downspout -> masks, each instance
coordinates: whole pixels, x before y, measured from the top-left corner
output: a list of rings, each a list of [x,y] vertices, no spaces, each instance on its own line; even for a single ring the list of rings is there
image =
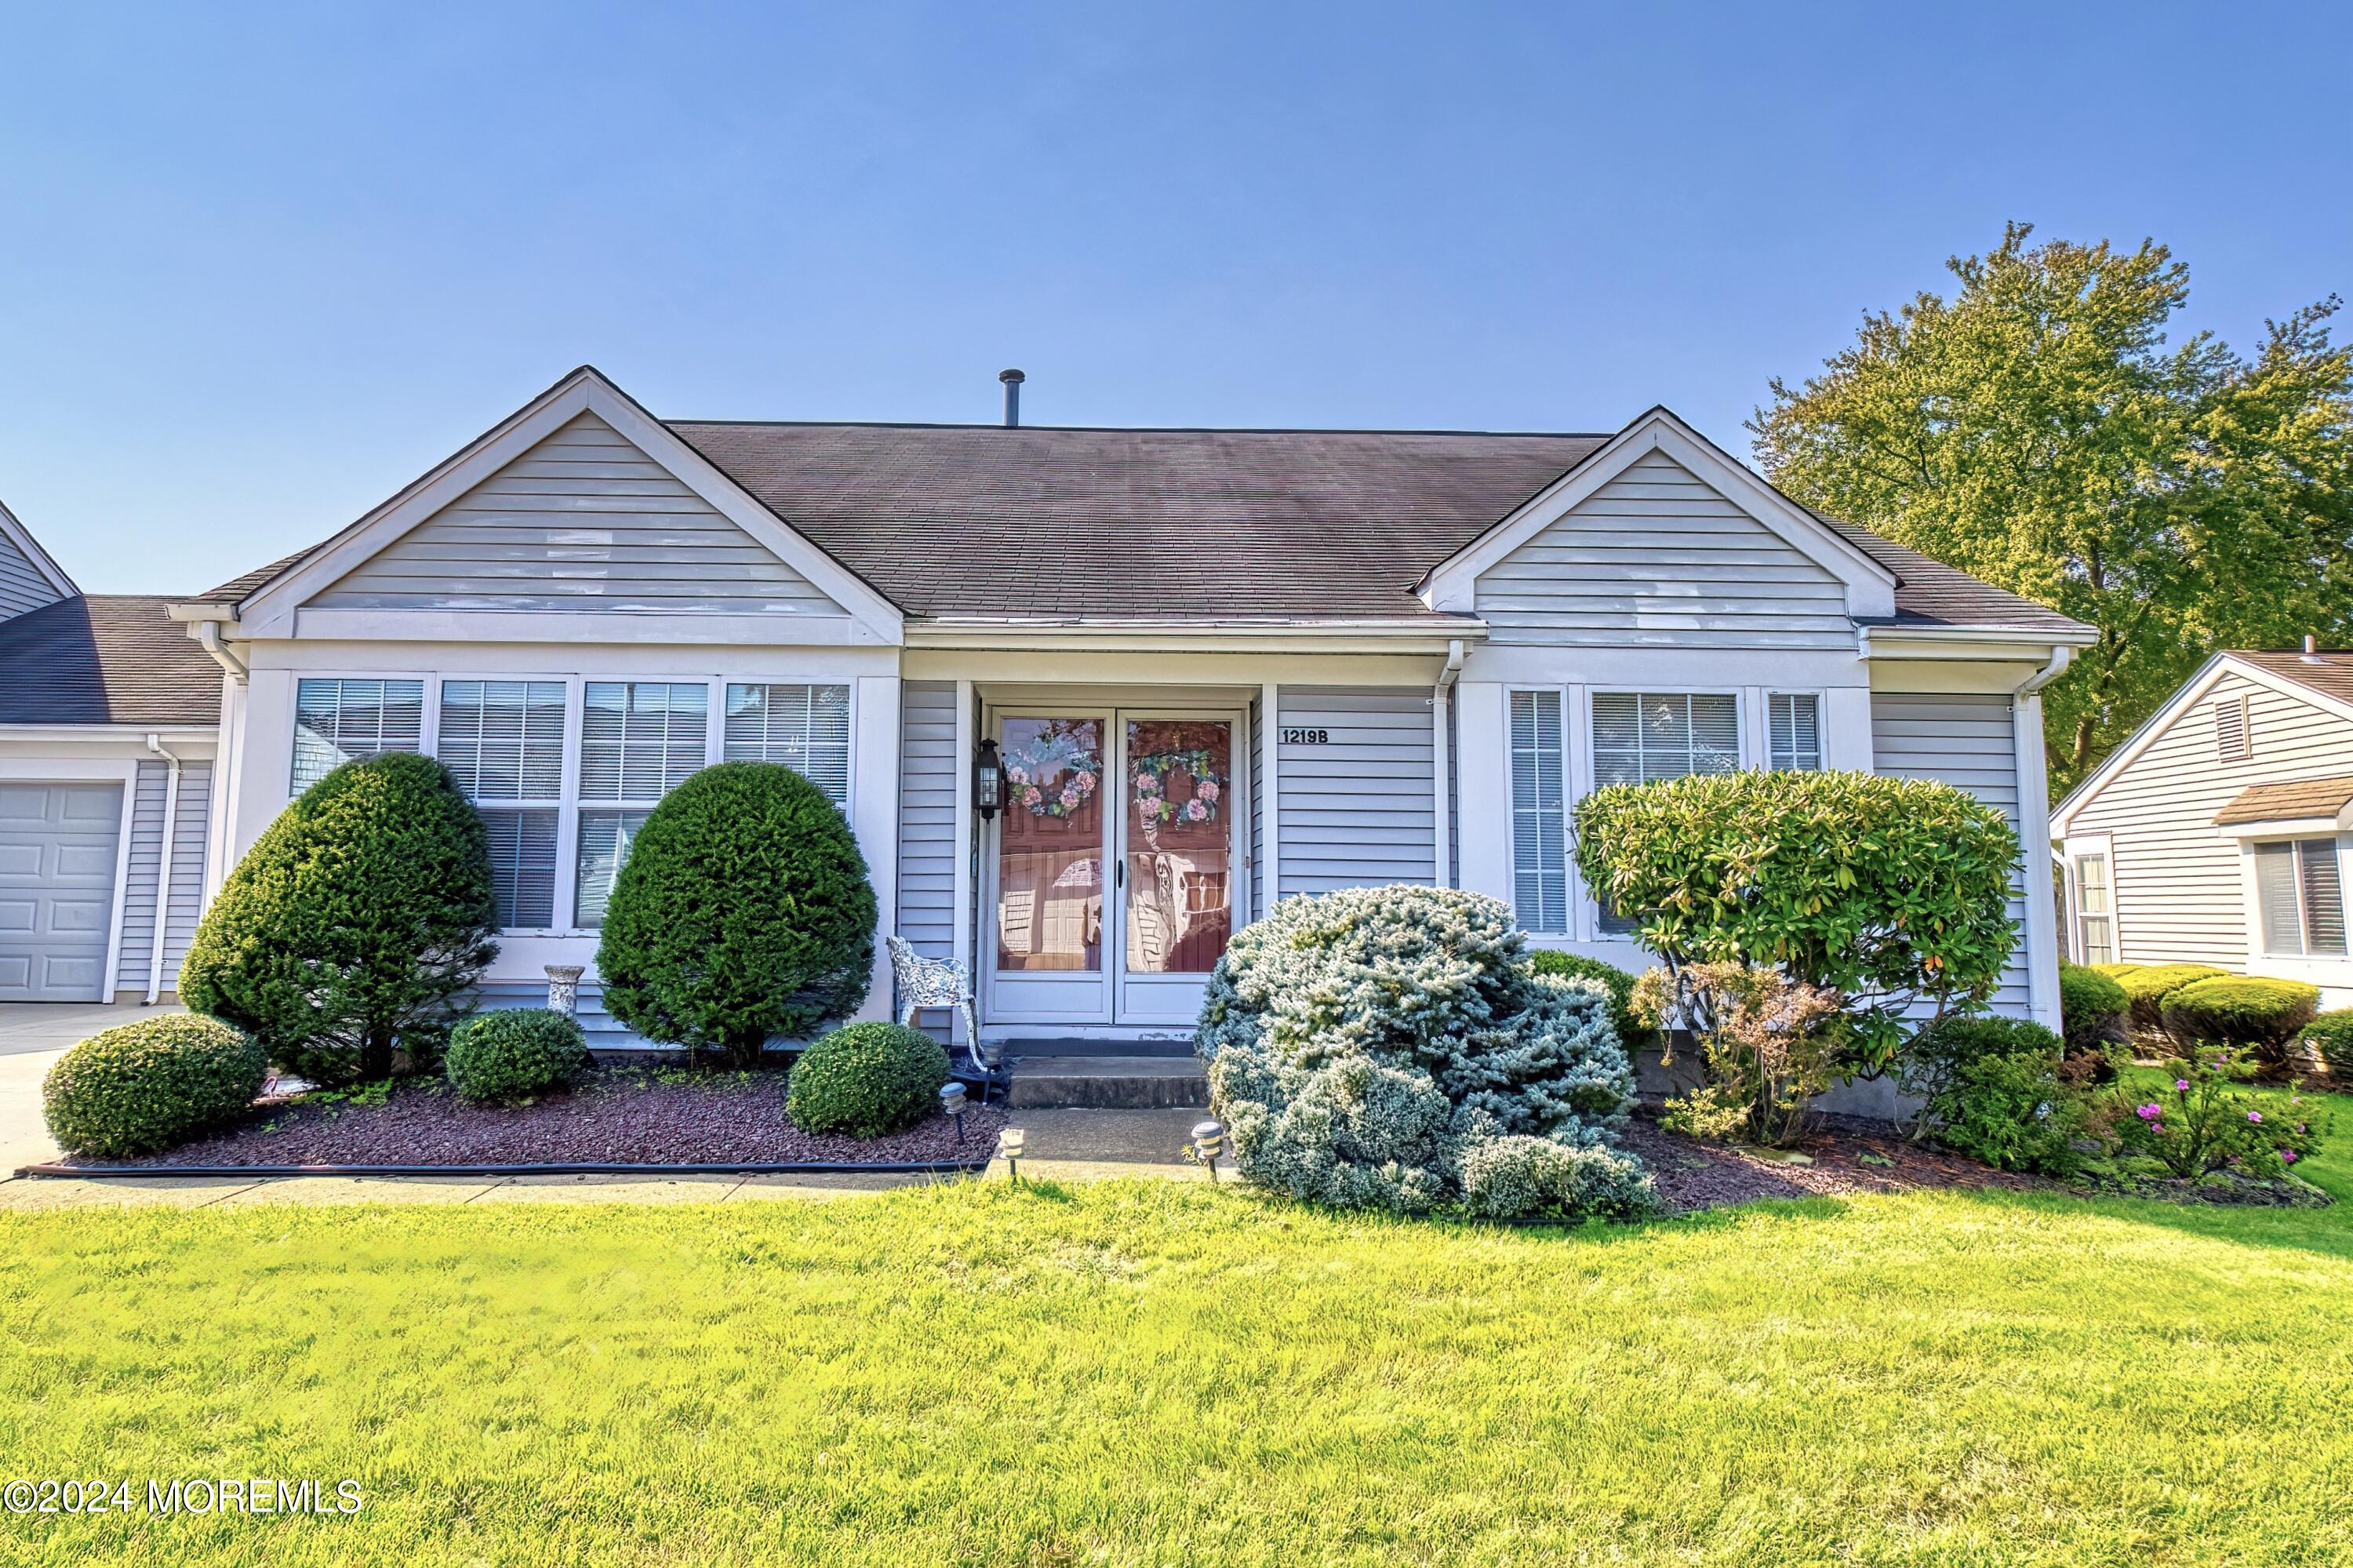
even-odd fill
[[[1431,704],[1433,714],[1433,741],[1434,853],[1433,886],[1450,886],[1452,850],[1449,706],[1451,689],[1458,681],[1464,659],[1465,646],[1462,639],[1451,639],[1449,643],[1448,655],[1433,690]]]
[[[2017,696],[2033,695],[2065,672],[2072,662],[2073,650],[2070,645],[2055,645],[2051,660],[2044,667],[2014,690]]]
[[[154,1005],[160,999],[168,931],[174,845],[183,761],[164,745],[160,735],[151,732],[146,738],[146,748],[167,762],[167,775],[155,914],[152,927],[150,974],[145,998],[147,1005]]]
[[[2055,982],[2062,942],[2060,914],[2047,882],[2040,885],[2032,867],[2059,859],[2051,841],[2050,810],[2039,692],[2069,669],[2073,648],[2056,644],[2046,665],[2013,690],[2013,761],[2023,787],[2031,756],[2040,809],[2031,820],[2021,820],[2027,885],[2023,889],[2027,916],[2030,1012],[2036,1022],[2056,1030],[2063,1021]],[[2048,960],[2049,984],[2040,983]],[[2032,715],[2031,734],[2026,720]]]
[[[197,623],[197,638],[202,647],[233,680],[243,681],[248,678],[250,673],[247,665],[227,650],[220,635],[220,622],[207,620]]]

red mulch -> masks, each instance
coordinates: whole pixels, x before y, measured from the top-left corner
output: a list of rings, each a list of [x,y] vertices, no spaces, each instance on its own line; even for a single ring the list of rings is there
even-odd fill
[[[2042,1178],[1997,1171],[1968,1159],[1917,1143],[1882,1124],[1830,1118],[1801,1139],[1795,1149],[1811,1159],[1811,1164],[1788,1163],[1663,1130],[1644,1112],[1629,1125],[1621,1147],[1641,1158],[1653,1175],[1663,1207],[1676,1213],[1769,1198],[1801,1198],[1869,1192],[1900,1192],[1926,1188],[1985,1188],[2059,1190],[2057,1184]],[[1867,1153],[1886,1164],[1863,1160]]]
[[[342,1165],[886,1163],[960,1160],[989,1153],[1008,1115],[1003,1106],[974,1107],[965,1114],[962,1143],[950,1118],[936,1113],[903,1132],[874,1139],[803,1133],[785,1115],[786,1075],[780,1072],[701,1075],[626,1067],[599,1070],[577,1089],[511,1108],[468,1106],[437,1080],[398,1083],[381,1106],[310,1097],[260,1101],[241,1125],[228,1131],[133,1160],[71,1160],[76,1166],[206,1166]]]

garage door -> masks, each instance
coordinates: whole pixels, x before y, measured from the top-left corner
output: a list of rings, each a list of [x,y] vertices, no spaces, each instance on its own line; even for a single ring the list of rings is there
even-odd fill
[[[103,1001],[109,993],[104,972],[112,916],[122,788],[120,784],[0,782],[0,1001]]]

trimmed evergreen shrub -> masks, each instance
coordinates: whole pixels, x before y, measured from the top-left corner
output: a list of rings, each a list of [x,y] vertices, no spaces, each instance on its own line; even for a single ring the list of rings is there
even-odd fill
[[[460,1098],[474,1104],[512,1102],[576,1084],[592,1064],[584,1031],[575,1019],[547,1008],[495,1011],[479,1013],[460,1022],[452,1032],[445,1065],[448,1079]]]
[[[2317,1014],[2304,1029],[2303,1037],[2318,1054],[2336,1076],[2353,1075],[2353,1009],[2341,1009]]]
[[[782,763],[736,761],[708,768],[691,777],[658,802],[638,833],[612,889],[596,961],[607,1011],[650,1040],[723,1054],[739,1065],[755,1065],[769,1038],[807,1038],[826,1022],[855,1012],[871,989],[878,908],[865,862],[846,818],[815,784]]]
[[[1908,1031],[1904,1016],[1917,1004],[1946,1013],[1979,1005],[1991,995],[2016,942],[2007,906],[2021,850],[2003,814],[1953,785],[1857,772],[1747,772],[1603,787],[1576,805],[1576,863],[1588,885],[1613,907],[1641,921],[1643,944],[1674,968],[1703,962],[1775,967],[1800,984],[1841,997],[1844,1070],[1872,1076],[1891,1065]]]
[[[2107,974],[2062,960],[2059,970],[2063,1039],[2070,1060],[2083,1063],[2091,1080],[2104,1082],[2114,1076],[2116,1068],[2109,1054],[2110,1048],[2129,1044],[2128,999],[2123,986]]]
[[[1532,970],[1538,975],[1574,978],[1599,981],[1608,991],[1612,1001],[1611,1017],[1622,1048],[1630,1054],[1656,1047],[1659,1040],[1651,1029],[1636,1019],[1630,1008],[1636,976],[1604,961],[1549,948],[1534,948],[1529,955]]]
[[[2045,1026],[2030,1021],[1992,1014],[1952,1014],[1922,1026],[1908,1039],[1899,1062],[1899,1086],[1932,1105],[1955,1083],[1962,1071],[1980,1060],[2022,1054],[2043,1055],[2056,1061],[2063,1052],[2063,1042]]]
[[[1608,1149],[1570,1146],[1532,1136],[1509,1135],[1473,1145],[1462,1158],[1463,1206],[1472,1214],[1490,1218],[1561,1217],[1634,1219],[1656,1211],[1659,1202],[1653,1179],[1640,1164]]]
[[[232,1120],[253,1103],[267,1079],[269,1062],[259,1043],[226,1022],[195,1014],[168,1014],[111,1028],[66,1052],[43,1082],[45,1114],[51,1134],[67,1153],[106,1158],[132,1156],[165,1149]]]
[[[2259,1075],[2276,1077],[2289,1075],[2294,1067],[2290,1047],[2315,1015],[2319,997],[2318,988],[2303,982],[2266,978],[2225,976],[2192,981],[2167,993],[2162,1009],[2163,1030],[2179,1049],[2186,1052],[2201,1045],[2221,1045],[2242,1050],[2252,1058]]]
[[[1996,1015],[1954,1015],[1925,1026],[1907,1043],[1902,1061],[1901,1086],[1924,1097],[1919,1124],[1945,1146],[1999,1168],[2063,1176],[2081,1171],[2084,1156],[2073,1146],[2091,1130],[2091,1105],[2079,1078],[2065,1070],[2063,1041],[2040,1023]]]
[[[2225,976],[2229,972],[2215,966],[2192,963],[2169,963],[2154,965],[2113,966],[2126,972],[2111,974],[2127,994],[2129,1027],[2136,1036],[2163,1033],[2162,1009],[2166,998],[2184,986],[2199,980]]]
[[[1525,1150],[1481,1157],[1497,1162],[1482,1189],[1482,1213],[1500,1213],[1507,1191],[1544,1207],[1621,1191],[1639,1178],[1639,1162],[1612,1148],[1633,1096],[1633,1076],[1610,1022],[1611,1000],[1599,982],[1533,974],[1524,936],[1502,902],[1461,890],[1392,885],[1286,899],[1233,938],[1210,977],[1195,1040],[1241,1172],[1255,1182],[1313,1202],[1411,1213],[1468,1201],[1465,1175],[1477,1150],[1504,1138],[1531,1138],[1594,1153],[1620,1170],[1605,1181],[1584,1160],[1573,1180],[1565,1165],[1532,1165]]]
[[[481,971],[495,956],[496,902],[483,823],[440,763],[414,754],[386,754],[335,768],[281,812],[231,873],[200,924],[179,974],[184,1001],[252,1033],[277,1065],[322,1085],[387,1076],[400,1050],[419,1068],[433,1062]]]
[[[840,1132],[860,1138],[881,1137],[917,1123],[937,1107],[937,1095],[951,1075],[945,1050],[927,1033],[894,1022],[865,1022],[849,1025],[819,1039],[802,1053],[790,1072],[786,1112],[797,1127],[812,1133]]]

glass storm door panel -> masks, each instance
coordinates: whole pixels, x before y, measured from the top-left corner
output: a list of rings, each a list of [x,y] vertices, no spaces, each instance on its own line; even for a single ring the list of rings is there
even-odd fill
[[[1231,726],[1224,721],[1132,719],[1125,720],[1124,966],[1130,974],[1207,974],[1231,935]]]
[[[1008,715],[999,720],[998,736],[1005,778],[1005,804],[996,819],[992,1012],[1008,1022],[1099,1022],[1108,1017],[1105,931],[1107,746],[1112,731],[1106,715]]]

